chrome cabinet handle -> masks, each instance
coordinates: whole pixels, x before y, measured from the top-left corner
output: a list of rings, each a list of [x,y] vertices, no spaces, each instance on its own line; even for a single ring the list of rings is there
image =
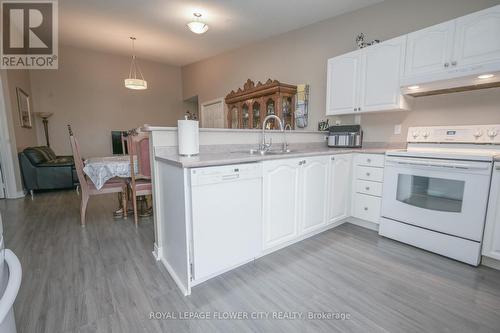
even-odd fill
[[[370,189],[371,188],[367,186],[366,188],[365,186],[365,190],[369,191]]]
[[[457,61],[452,61],[451,64],[452,66],[456,66],[457,65]]]
[[[368,211],[368,207],[364,207],[364,210],[367,211]]]
[[[447,61],[444,65],[445,68],[449,67],[449,63]]]
[[[334,159],[335,161],[335,157],[331,157],[332,162]]]

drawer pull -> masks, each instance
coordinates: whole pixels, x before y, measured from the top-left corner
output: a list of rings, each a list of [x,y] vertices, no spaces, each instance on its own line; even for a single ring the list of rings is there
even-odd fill
[[[366,186],[368,187],[365,187],[365,190],[368,191],[370,190],[370,187]]]
[[[334,159],[335,161],[335,157],[331,157],[332,162]]]
[[[371,159],[369,157],[367,160],[367,163],[371,163]]]
[[[367,211],[368,211],[368,207],[364,207],[364,210]]]
[[[366,172],[366,176],[370,176],[370,172]]]

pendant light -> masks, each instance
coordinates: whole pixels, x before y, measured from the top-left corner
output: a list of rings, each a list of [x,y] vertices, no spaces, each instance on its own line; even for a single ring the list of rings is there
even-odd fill
[[[143,90],[147,89],[147,82],[144,78],[139,66],[136,61],[135,48],[134,43],[136,39],[134,36],[129,37],[132,42],[132,59],[128,78],[124,80],[125,87],[129,89],[138,90]]]
[[[202,15],[199,13],[194,13],[194,21],[191,22],[187,24],[187,26],[193,33],[197,34],[201,34],[205,33],[208,29],[209,28],[207,24],[203,23],[200,19]]]

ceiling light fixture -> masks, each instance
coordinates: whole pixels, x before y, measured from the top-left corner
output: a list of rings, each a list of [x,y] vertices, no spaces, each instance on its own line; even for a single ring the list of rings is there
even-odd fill
[[[137,64],[135,52],[135,45],[134,45],[136,38],[132,36],[128,38],[132,41],[132,59],[128,78],[124,80],[125,87],[129,89],[138,90],[143,90],[147,89],[147,81],[145,80],[138,64]]]
[[[492,74],[482,74],[484,75],[479,75],[478,78],[481,79],[488,79],[494,77],[494,75]]]
[[[201,34],[205,33],[208,29],[209,28],[207,24],[203,23],[200,19],[202,15],[199,13],[194,13],[194,21],[188,23],[187,26],[190,30],[191,31],[196,34]]]
[[[412,85],[414,86],[409,86],[408,89],[411,90],[416,90],[420,88],[418,85]]]

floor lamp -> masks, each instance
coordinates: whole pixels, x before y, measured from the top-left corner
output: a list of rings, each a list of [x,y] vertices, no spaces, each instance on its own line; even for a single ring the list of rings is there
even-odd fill
[[[48,118],[50,118],[53,114],[54,113],[46,112],[39,112],[38,111],[37,116],[41,118],[43,123],[45,136],[47,145],[49,148],[50,146],[48,131]]]

